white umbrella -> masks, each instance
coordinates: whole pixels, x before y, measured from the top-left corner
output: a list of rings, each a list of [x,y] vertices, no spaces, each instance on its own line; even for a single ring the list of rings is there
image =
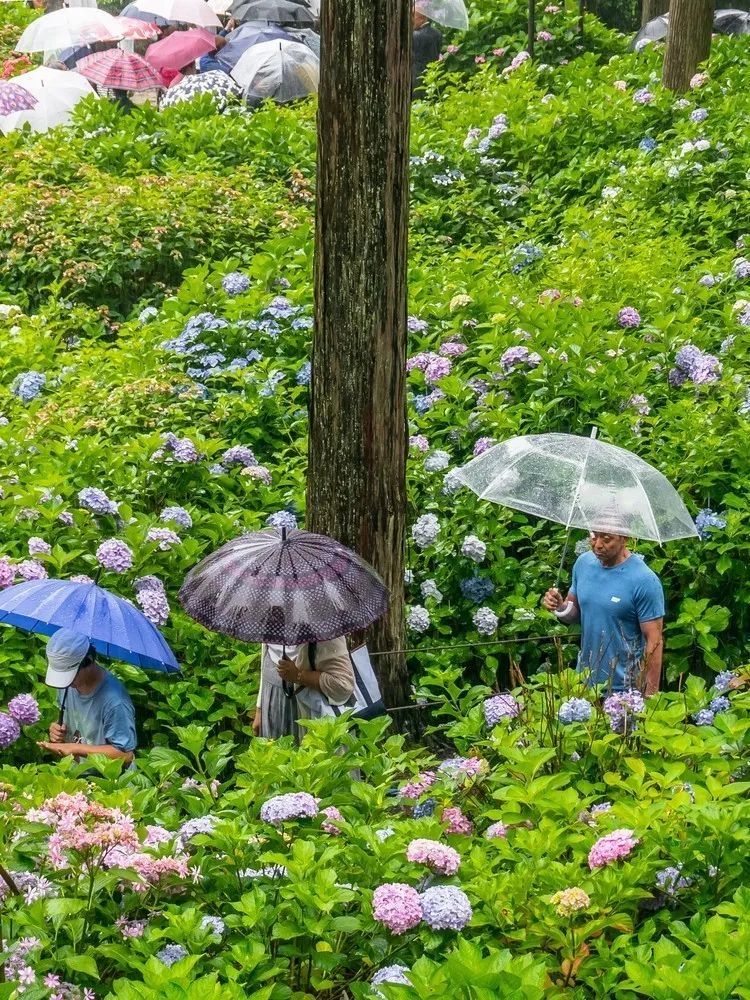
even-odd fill
[[[259,100],[270,98],[282,103],[298,99],[317,91],[319,80],[319,60],[309,47],[301,43],[280,39],[259,43],[248,48],[231,71],[231,75],[239,83],[247,97]]]
[[[223,15],[228,12],[232,4],[233,0],[207,0],[208,4],[212,11],[218,15]]]
[[[140,11],[161,17],[169,21],[192,24],[202,27],[221,27],[221,22],[209,5],[205,0],[137,0],[129,6]]]
[[[0,119],[0,128],[6,132],[21,128],[28,122],[33,131],[43,132],[55,126],[67,123],[76,104],[82,99],[96,93],[90,83],[81,75],[74,72],[58,70],[47,67],[40,67],[27,73],[16,76],[14,80],[35,96],[39,102],[33,110],[15,113]]]
[[[415,9],[429,19],[445,26],[464,30],[468,30],[469,22],[467,9],[463,0],[416,0]]]
[[[26,52],[48,51],[76,47],[103,41],[120,40],[123,36],[122,29],[115,17],[105,11],[94,8],[75,7],[61,9],[40,17],[27,26],[15,47],[17,51]]]

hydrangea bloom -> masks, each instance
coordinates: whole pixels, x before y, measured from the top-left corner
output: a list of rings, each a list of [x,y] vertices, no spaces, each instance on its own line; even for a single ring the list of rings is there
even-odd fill
[[[305,792],[296,792],[278,795],[270,798],[261,807],[260,816],[263,821],[276,826],[293,819],[314,818],[318,813],[318,807],[317,802],[313,796]]]
[[[0,558],[0,589],[4,589],[14,584],[16,574],[16,569],[6,557]]]
[[[656,140],[649,136],[646,136],[640,140],[638,148],[643,152],[649,153],[656,149],[657,145]]]
[[[147,533],[146,540],[150,542],[156,542],[160,551],[169,551],[173,546],[181,544],[181,540],[178,534],[170,529],[164,528],[150,528]]]
[[[408,967],[398,964],[386,966],[377,971],[370,981],[372,986],[388,983],[412,986],[407,974],[409,971]]]
[[[270,485],[272,481],[272,477],[270,472],[266,467],[258,465],[245,467],[241,470],[241,474],[250,478],[258,480],[262,482],[266,485]]]
[[[429,451],[429,442],[426,436],[422,435],[412,435],[409,439],[409,447],[423,453]]]
[[[696,385],[706,384],[718,381],[722,371],[722,365],[715,357],[702,351],[694,345],[689,344],[679,350],[675,358],[675,368],[670,371],[669,376],[670,385],[677,387],[689,379]]]
[[[656,886],[663,892],[671,896],[680,889],[687,888],[692,884],[692,880],[682,875],[682,864],[675,866],[669,866],[657,873],[655,879]]]
[[[486,544],[475,535],[468,535],[463,540],[461,547],[461,553],[477,563],[481,563],[485,559],[487,549]]]
[[[485,839],[491,840],[494,839],[503,839],[507,838],[507,828],[505,824],[499,821],[494,823],[489,827],[487,829],[484,834]]]
[[[297,526],[297,518],[293,513],[287,510],[281,510],[270,515],[266,520],[266,524],[280,530],[284,529],[289,530],[294,530]]]
[[[726,519],[712,510],[705,508],[698,513],[695,519],[695,524],[700,538],[705,541],[711,537],[713,529],[722,530],[726,527]]]
[[[712,726],[714,722],[714,713],[708,708],[701,710],[694,714],[693,719],[696,726]]]
[[[443,598],[443,594],[438,588],[435,580],[431,579],[427,579],[422,582],[420,586],[420,590],[423,598],[431,598],[439,603]]]
[[[654,99],[654,95],[646,88],[641,88],[634,93],[633,98],[634,103],[642,105],[650,104]]]
[[[110,538],[100,544],[96,551],[96,559],[104,569],[122,574],[133,567],[133,552],[126,543],[118,539]]]
[[[731,710],[731,701],[725,696],[718,696],[712,700],[709,706],[710,711],[715,714],[719,714]],[[9,711],[10,709],[10,703],[9,705]]]
[[[440,530],[440,523],[437,517],[433,514],[424,514],[419,517],[412,527],[412,537],[416,545],[421,549],[425,549],[435,541]]]
[[[628,829],[618,829],[596,841],[589,852],[588,859],[589,866],[592,870],[609,865],[615,861],[628,856],[639,842],[632,830]]]
[[[416,605],[407,610],[406,621],[406,625],[409,630],[419,633],[423,633],[429,629],[431,622],[429,612],[424,606]]]
[[[441,471],[446,468],[450,463],[450,454],[445,451],[437,449],[430,453],[424,460],[424,469],[428,472],[434,472]]]
[[[451,496],[459,491],[464,485],[460,478],[456,469],[452,469],[445,475],[441,492],[445,495]]]
[[[481,607],[473,614],[472,618],[474,625],[480,635],[492,635],[496,632],[499,620],[498,616],[488,607]]]
[[[556,893],[552,896],[550,902],[555,908],[558,915],[562,917],[570,917],[576,912],[586,909],[590,904],[591,900],[587,893],[579,887],[571,887]]]
[[[520,366],[524,366],[528,368],[535,368],[540,364],[542,359],[538,353],[532,353],[526,346],[514,346],[507,349],[502,355],[500,359],[501,368],[507,375]]]
[[[385,883],[374,890],[373,897],[373,916],[375,920],[385,925],[392,933],[399,935],[416,926],[422,920],[422,908],[419,895],[415,889],[403,883]]]
[[[459,807],[448,807],[443,809],[441,817],[441,821],[447,824],[445,832],[448,834],[467,835],[471,834],[473,830],[473,824],[469,818],[465,816]]]
[[[120,932],[123,938],[127,940],[141,938],[145,932],[148,922],[147,920],[129,920],[124,917],[120,917],[115,921],[115,925]]]
[[[431,817],[435,812],[437,805],[437,800],[431,797],[413,807],[412,814],[413,818],[418,819]]]
[[[493,727],[503,720],[517,717],[521,711],[521,707],[518,701],[510,694],[501,694],[489,698],[484,701],[483,709],[486,723],[489,727]]]
[[[180,527],[186,529],[191,529],[193,522],[190,513],[184,508],[180,506],[168,506],[161,511],[160,520],[167,523],[175,523]]]
[[[33,556],[43,554],[47,555],[51,553],[51,545],[38,536],[32,536],[28,541],[28,546],[29,554]]]
[[[39,721],[41,716],[37,701],[31,694],[20,694],[12,698],[8,703],[8,714],[22,726],[32,725]]]
[[[227,294],[233,296],[241,294],[248,290],[250,286],[250,279],[244,274],[240,272],[233,272],[226,275],[222,280],[222,288]]]
[[[575,722],[586,722],[591,718],[592,710],[592,705],[588,700],[580,698],[570,698],[561,705],[558,712],[558,720],[564,724],[569,724]]]
[[[723,693],[730,689],[730,687],[735,677],[734,671],[723,671],[716,675],[714,682],[714,687],[717,692]]]
[[[486,760],[476,757],[456,757],[443,760],[438,767],[439,772],[453,778],[473,778],[487,771],[488,767]]]
[[[25,403],[33,401],[42,391],[47,381],[46,375],[37,371],[31,370],[17,375],[10,387],[11,393]]]
[[[4,712],[0,712],[0,749],[6,749],[16,742],[20,738],[21,732],[21,728],[18,721],[11,715]]]
[[[427,771],[419,774],[418,778],[414,781],[408,783],[399,789],[399,794],[401,798],[410,799],[415,799],[420,797],[427,789],[433,785],[436,779],[436,774],[432,771]]]
[[[592,805],[590,812],[592,817],[595,817],[611,811],[612,807],[612,803],[607,801]]]
[[[322,812],[326,819],[322,824],[322,830],[327,833],[334,836],[340,835],[342,831],[335,823],[336,820],[343,821],[344,817],[336,806],[330,806],[323,809]]]
[[[87,487],[78,492],[78,500],[81,507],[95,514],[102,515],[115,515],[118,513],[119,505],[108,497],[104,491],[94,487]]]
[[[451,876],[456,873],[460,865],[460,855],[454,848],[433,840],[422,838],[416,838],[409,843],[406,853],[407,860],[414,863],[425,864],[433,871],[446,876]]]
[[[158,310],[152,306],[147,306],[139,313],[138,320],[141,325],[144,325],[157,315],[158,315]]]
[[[434,930],[461,930],[472,920],[473,912],[469,900],[465,893],[458,887],[446,885],[429,887],[420,897],[424,921]]]
[[[48,578],[48,573],[45,567],[39,561],[32,559],[21,561],[16,568],[17,573],[24,581],[41,580]]]
[[[496,443],[494,438],[488,437],[480,437],[475,443],[473,450],[473,456],[477,457],[488,450]]]
[[[618,314],[618,322],[622,328],[636,328],[640,325],[641,321],[640,315],[636,309],[632,307],[627,306],[622,308],[621,308]]]
[[[219,916],[207,915],[201,919],[201,928],[208,931],[214,935],[223,936],[226,930],[226,926],[224,921]]]
[[[150,622],[158,627],[165,625],[169,617],[170,610],[164,585],[156,576],[146,576],[137,579],[134,584],[137,602],[146,617]]]
[[[460,581],[459,585],[463,596],[474,603],[479,604],[494,593],[495,587],[491,580],[478,574]]]
[[[188,438],[180,438],[170,432],[163,436],[163,446],[155,453],[155,457],[160,458],[166,455],[173,461],[188,464],[192,464],[198,462],[200,457],[196,447],[192,441]]]
[[[182,945],[176,944],[168,944],[156,953],[156,958],[160,960],[163,964],[169,967],[188,956],[189,952]]]
[[[241,445],[236,445],[226,450],[221,457],[221,463],[226,466],[237,464],[243,466],[253,466],[257,464],[256,458],[252,450],[248,447]]]
[[[700,123],[704,121],[708,118],[709,114],[708,110],[704,108],[695,108],[691,113],[689,117],[692,123]]]
[[[690,89],[699,89],[705,85],[710,79],[709,74],[705,72],[700,72],[695,74],[691,77],[690,84]]]

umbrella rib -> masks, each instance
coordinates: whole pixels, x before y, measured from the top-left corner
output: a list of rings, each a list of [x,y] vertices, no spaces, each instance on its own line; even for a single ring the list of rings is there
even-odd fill
[[[646,490],[642,482],[638,476],[634,476],[635,480],[647,504],[656,536],[657,543],[662,544],[661,532],[659,527],[649,498]]]

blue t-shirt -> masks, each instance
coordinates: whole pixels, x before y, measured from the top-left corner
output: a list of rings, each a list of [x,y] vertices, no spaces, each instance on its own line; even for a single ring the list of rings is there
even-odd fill
[[[580,609],[582,633],[578,669],[588,674],[588,683],[606,685],[615,691],[629,689],[637,684],[642,665],[645,643],[641,630],[641,624],[663,617],[665,613],[663,589],[658,577],[638,555],[632,554],[618,566],[604,567],[593,552],[585,552],[575,563],[571,588]]]
[[[127,691],[121,682],[105,669],[104,676],[100,684],[90,694],[82,695],[73,688],[69,688],[65,705],[64,723],[67,727],[66,742],[78,742],[91,746],[111,745],[124,752],[136,750],[137,742],[134,707]],[[58,691],[58,704],[62,704],[64,691]]]

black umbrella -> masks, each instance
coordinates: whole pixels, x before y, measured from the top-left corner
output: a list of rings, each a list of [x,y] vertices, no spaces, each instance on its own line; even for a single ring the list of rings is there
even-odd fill
[[[714,30],[719,33],[727,35],[737,35],[750,34],[750,13],[739,9],[722,9],[715,12],[714,21]]]
[[[277,23],[303,25],[313,25],[316,19],[313,11],[304,0],[234,0],[231,10],[231,16],[240,21],[264,21],[270,23]]]

